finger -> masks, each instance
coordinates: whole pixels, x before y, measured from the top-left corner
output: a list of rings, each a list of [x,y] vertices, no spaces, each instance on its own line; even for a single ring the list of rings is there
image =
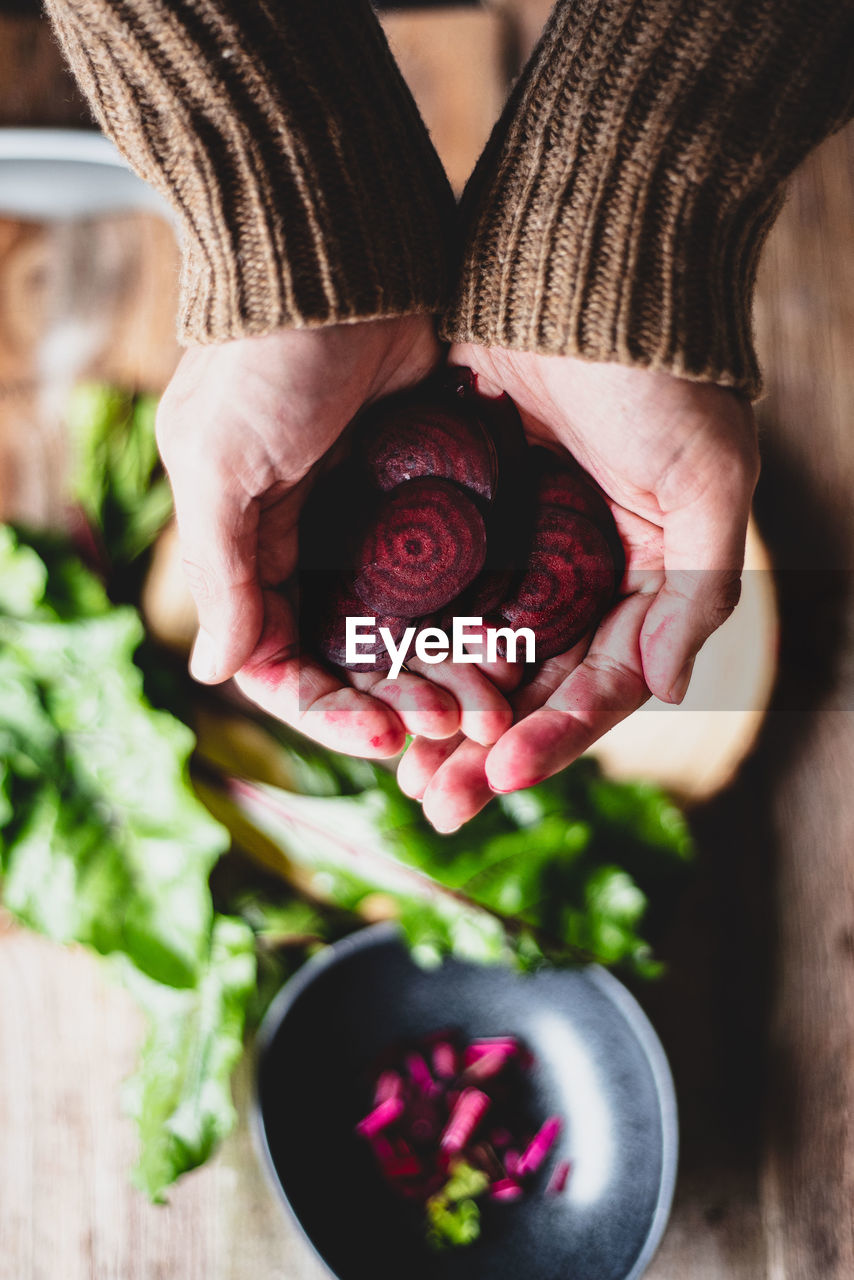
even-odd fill
[[[685,696],[695,656],[709,636],[728,618],[738,601],[748,518],[756,474],[747,464],[735,463],[711,484],[697,501],[664,515],[664,548],[665,582],[648,613],[640,640],[645,678],[651,691],[666,702],[677,703]]]
[[[413,798],[422,799],[436,772],[443,769],[442,789],[451,794],[455,815],[460,817],[459,825],[482,809],[493,793],[486,779],[484,766],[489,749],[482,749],[480,770],[474,768],[474,753],[464,752],[458,767],[455,759],[468,740],[460,735],[448,744],[435,744],[418,739],[409,746],[398,769],[398,780],[403,790]],[[542,705],[566,677],[583,659],[586,649],[586,641],[582,641],[566,654],[546,661],[529,682],[516,693],[511,701],[517,720]]]
[[[354,687],[367,693],[390,707],[396,712],[408,734],[429,739],[447,739],[457,734],[460,727],[460,709],[453,695],[447,690],[420,676],[403,671],[395,679],[368,674],[352,673],[349,681]]]
[[[423,814],[438,833],[450,834],[476,815],[494,796],[486,776],[485,763],[490,749],[475,742],[468,740],[461,743],[449,758],[435,772],[423,794]]]
[[[246,696],[263,710],[327,747],[350,755],[371,758],[384,758],[397,755],[405,744],[405,729],[393,709],[370,696],[342,683],[319,663],[299,656],[293,615],[283,596],[273,592],[264,592],[265,621],[261,638],[251,658],[235,676],[235,683]]]
[[[258,518],[257,506],[243,494],[236,494],[223,478],[197,465],[193,473],[187,473],[179,463],[170,473],[175,501],[184,572],[198,612],[200,628],[190,662],[192,675],[202,683],[216,684],[234,675],[254,651],[263,626],[263,603],[256,565]]]
[[[453,695],[460,709],[460,727],[468,738],[487,746],[496,743],[512,722],[512,711],[507,701],[498,690],[474,664],[453,663],[447,660],[436,664],[423,663],[418,657],[407,661],[408,669],[447,690]]]
[[[442,741],[431,740],[424,738],[416,738],[406,750],[398,766],[397,775],[398,784],[403,792],[411,798],[420,800],[436,771],[456,750],[466,740],[460,732],[452,738]]]
[[[486,775],[492,790],[503,793],[531,786],[567,766],[616,723],[643,704],[650,695],[644,682],[639,647],[640,632],[650,603],[649,597],[639,594],[623,600],[599,626],[586,657],[553,692],[544,705],[514,725],[492,749],[486,761]]]

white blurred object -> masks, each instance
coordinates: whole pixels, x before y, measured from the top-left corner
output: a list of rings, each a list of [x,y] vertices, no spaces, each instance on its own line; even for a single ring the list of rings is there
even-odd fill
[[[130,210],[145,210],[168,218],[172,216],[168,205],[154,190],[133,173],[112,143],[102,135],[88,131],[30,128],[0,129],[0,216],[46,221],[62,220]]]

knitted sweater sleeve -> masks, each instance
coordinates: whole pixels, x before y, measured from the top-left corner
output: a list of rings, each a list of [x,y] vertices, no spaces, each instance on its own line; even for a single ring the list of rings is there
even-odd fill
[[[484,153],[464,197],[465,249],[458,286],[442,327],[448,339],[649,367],[758,394],[760,381],[751,335],[751,298],[759,251],[781,202],[781,185],[810,148],[850,117],[854,108],[854,0],[558,0],[549,24]]]
[[[413,101],[397,69],[368,0],[46,0],[59,40],[101,126],[137,171],[164,195],[177,213],[182,233],[183,261],[179,332],[183,341],[214,342],[288,326],[305,326],[439,310],[448,286],[447,248],[454,204],[446,178]]]

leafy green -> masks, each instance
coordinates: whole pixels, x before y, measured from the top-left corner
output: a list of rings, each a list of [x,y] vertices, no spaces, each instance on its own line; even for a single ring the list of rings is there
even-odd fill
[[[132,658],[143,633],[134,610],[105,606],[102,613],[68,622],[51,608],[46,571],[37,589],[32,549],[20,547],[20,574],[5,531],[2,539],[7,565],[0,619],[0,756],[11,813],[0,831],[0,853],[6,905],[23,921],[60,941],[80,940],[102,952],[125,951],[142,971],[173,985],[193,985],[207,945],[213,916],[206,876],[228,842],[226,835],[195,798],[187,783],[186,763],[194,742],[190,731],[171,716],[151,710],[142,697],[142,677]]]
[[[207,878],[229,837],[193,794],[186,771],[194,736],[184,724],[146,704],[133,654],[143,632],[135,611],[111,606],[101,586],[56,539],[38,539],[45,556],[0,525],[0,859],[4,904],[21,920],[58,941],[79,941],[113,957],[149,1014],[149,1035],[131,1096],[142,1139],[138,1181],[155,1199],[183,1171],[203,1161],[233,1121],[227,1078],[241,1051],[245,1009],[255,990],[254,936],[246,922],[215,917]]]
[[[647,903],[640,872],[651,866],[660,881],[666,866],[672,876],[690,856],[692,843],[683,817],[662,792],[653,787],[632,787],[624,797],[618,784],[606,784],[596,763],[585,759],[550,781],[518,795],[504,797],[456,834],[438,837],[424,820],[419,806],[401,794],[392,778],[381,768],[372,767],[372,784],[355,796],[299,795],[275,786],[231,780],[226,803],[216,810],[238,841],[247,844],[246,822],[279,851],[281,873],[322,900],[375,919],[377,902],[400,923],[417,960],[434,965],[447,952],[483,963],[512,962],[525,968],[549,961],[595,959],[651,976],[659,970],[642,930]],[[638,880],[614,860],[614,831],[640,868]],[[283,743],[280,750],[300,751]]]
[[[242,1054],[245,1008],[255,989],[256,973],[253,933],[242,921],[220,916],[214,921],[209,947],[195,986],[189,989],[176,989],[152,980],[130,965],[125,965],[124,980],[149,1017],[149,1029],[137,1070],[125,1087],[125,1106],[140,1128],[141,1152],[133,1180],[153,1201],[163,1202],[165,1189],[183,1172],[204,1162],[221,1139],[229,1133],[236,1119],[228,1081]]]
[[[134,395],[102,383],[87,383],[76,386],[69,401],[67,419],[72,449],[72,493],[99,534],[113,567],[131,563],[149,546],[172,512],[172,500],[168,482],[160,470],[155,435],[156,396]]]
[[[449,1178],[445,1185],[429,1199],[426,1206],[427,1236],[428,1243],[437,1250],[472,1244],[480,1235],[480,1212],[475,1198],[487,1190],[489,1183],[487,1174],[460,1160],[454,1165]]]

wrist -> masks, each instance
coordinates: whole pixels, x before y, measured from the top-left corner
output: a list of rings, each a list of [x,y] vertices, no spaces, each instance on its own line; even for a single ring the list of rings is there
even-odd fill
[[[561,0],[463,201],[467,241],[460,283],[442,326],[443,336],[464,341],[641,366],[757,394],[759,374],[751,338],[751,298],[759,251],[780,203],[780,184],[809,147],[850,109],[852,91],[841,86],[839,49],[852,24],[850,9],[818,0],[823,16],[810,16],[802,0],[780,0],[775,10],[752,0],[723,0],[711,9],[700,1]]]

